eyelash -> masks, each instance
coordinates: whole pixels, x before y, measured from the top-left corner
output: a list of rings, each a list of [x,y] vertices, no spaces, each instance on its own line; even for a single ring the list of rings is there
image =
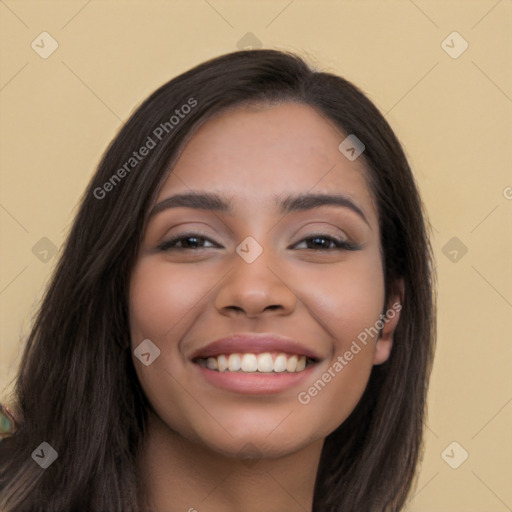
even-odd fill
[[[334,250],[356,251],[361,249],[361,246],[351,241],[341,239],[328,235],[320,233],[316,233],[310,235],[299,242],[298,243],[318,238],[325,239],[335,243],[335,248],[321,249],[308,249],[311,250],[322,251],[322,252]],[[175,243],[190,238],[207,241],[213,244],[216,244],[207,237],[198,233],[190,232],[192,233],[185,233],[178,235],[170,240],[162,242],[158,247],[159,251],[182,250],[189,250],[196,251],[204,248],[201,247],[197,248],[193,248],[173,247]]]

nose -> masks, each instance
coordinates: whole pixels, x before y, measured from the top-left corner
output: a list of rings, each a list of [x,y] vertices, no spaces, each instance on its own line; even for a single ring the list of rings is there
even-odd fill
[[[232,269],[222,281],[215,300],[215,306],[221,314],[229,316],[236,316],[244,314],[248,318],[253,318],[263,315],[270,315],[285,316],[290,314],[295,310],[298,298],[294,292],[290,277],[284,270],[282,265],[278,265],[270,250],[266,250],[254,261],[249,263],[235,253]]]

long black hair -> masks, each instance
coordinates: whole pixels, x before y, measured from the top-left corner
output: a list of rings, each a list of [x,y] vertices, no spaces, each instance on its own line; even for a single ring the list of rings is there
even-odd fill
[[[128,309],[128,286],[151,206],[182,148],[200,125],[221,111],[248,103],[299,102],[313,107],[344,134],[354,134],[365,144],[364,159],[378,212],[387,301],[398,278],[404,281],[404,300],[391,354],[386,363],[373,367],[366,390],[351,416],[325,440],[315,487],[313,511],[373,512],[396,511],[402,508],[412,484],[421,450],[427,388],[435,341],[435,310],[432,256],[422,204],[406,156],[388,123],[366,96],[350,82],[333,74],[314,71],[297,55],[271,50],[255,50],[230,53],[200,64],[163,85],[138,107],[108,148],[81,201],[80,207],[26,344],[15,387],[14,402],[19,414],[17,432],[0,443],[0,507],[6,511],[68,512],[73,510],[137,512],[140,489],[136,476],[135,459],[146,430],[148,404],[138,382],[131,357]],[[31,459],[32,450],[45,441],[58,452],[58,460],[43,470]]]

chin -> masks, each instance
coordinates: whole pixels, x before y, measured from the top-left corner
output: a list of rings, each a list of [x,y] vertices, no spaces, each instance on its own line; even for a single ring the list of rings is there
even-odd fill
[[[271,423],[256,421],[251,425],[244,422],[227,424],[225,430],[220,427],[216,429],[209,428],[202,432],[197,432],[200,442],[213,451],[229,458],[252,459],[274,459],[290,455],[304,448],[323,437],[320,431],[320,426],[313,428],[311,432],[298,429],[296,425],[282,425],[283,417],[271,425],[275,426],[270,428]]]
[[[223,456],[230,458],[236,458],[242,461],[246,460],[254,462],[260,459],[276,459],[288,456],[296,452],[306,446],[297,439],[289,439],[285,445],[278,439],[272,440],[266,439],[262,436],[243,435],[243,436],[220,440],[212,439],[204,440],[209,449]]]

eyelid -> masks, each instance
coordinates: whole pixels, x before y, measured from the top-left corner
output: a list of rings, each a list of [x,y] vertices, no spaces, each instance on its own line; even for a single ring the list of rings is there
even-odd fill
[[[324,232],[316,232],[302,236],[298,242],[294,243],[291,247],[294,247],[308,240],[317,238],[321,238],[328,239],[338,245],[332,249],[324,250],[321,252],[330,252],[334,250],[351,250],[353,251],[362,249],[364,247],[362,245],[352,241],[347,237],[342,237]],[[308,250],[314,250],[313,248]]]
[[[177,234],[167,240],[162,241],[156,248],[162,251],[174,250],[185,251],[197,251],[203,249],[222,248],[220,244],[215,241],[208,235],[199,231],[189,231]],[[345,236],[334,235],[327,232],[320,231],[305,234],[296,242],[287,248],[293,248],[302,243],[315,238],[321,238],[328,239],[337,246],[333,248],[325,249],[302,249],[307,251],[316,250],[322,252],[330,252],[337,250],[355,251],[364,248],[361,244],[354,242]],[[190,249],[171,246],[187,238],[198,238],[211,243],[217,247],[201,247],[194,249]]]
[[[164,240],[158,244],[157,248],[164,251],[169,249],[165,249],[168,245],[176,243],[183,239],[195,237],[198,238],[203,239],[217,246],[221,245],[216,242],[208,235],[199,231],[188,231],[176,234],[167,239]],[[173,249],[184,250],[188,250],[177,247],[173,247]]]

